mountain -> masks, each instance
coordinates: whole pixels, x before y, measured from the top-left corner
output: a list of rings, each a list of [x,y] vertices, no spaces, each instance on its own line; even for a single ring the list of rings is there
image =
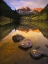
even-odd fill
[[[44,9],[42,8],[34,8],[32,9],[27,6],[25,7],[20,8],[17,10],[23,10],[32,11],[33,12],[35,10],[39,12],[40,12]]]
[[[29,15],[38,14],[38,11],[34,9],[35,10],[30,9],[27,5],[26,7],[19,8],[17,11],[19,14],[24,15]]]
[[[31,9],[27,6],[25,7],[23,7],[17,10],[22,10],[31,11]]]
[[[26,5],[25,10],[30,11],[32,10],[27,6]]]
[[[32,20],[48,20],[48,3],[40,13],[39,11],[39,14],[33,17]]]
[[[32,11],[36,10],[36,11],[40,12],[44,9],[42,8],[33,8]]]
[[[31,9],[27,6],[25,7],[23,7],[17,10],[18,13],[22,15],[31,15],[32,14]]]

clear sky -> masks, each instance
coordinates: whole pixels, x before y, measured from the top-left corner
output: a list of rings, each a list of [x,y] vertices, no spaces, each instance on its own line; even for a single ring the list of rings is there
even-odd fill
[[[31,8],[39,8],[39,7],[43,8],[48,4],[48,0],[4,0],[11,8],[13,10],[18,9],[22,7],[26,7],[27,6]]]

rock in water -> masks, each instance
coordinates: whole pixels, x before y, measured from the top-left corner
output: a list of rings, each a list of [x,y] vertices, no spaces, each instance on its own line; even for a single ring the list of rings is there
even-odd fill
[[[42,64],[48,64],[48,58],[44,60],[43,60]]]
[[[37,49],[38,49],[41,47],[39,46],[34,47]]]
[[[48,49],[48,44],[46,44],[45,45]]]
[[[44,55],[45,54],[41,51],[35,50],[31,50],[31,54],[30,52],[32,58],[37,59],[39,59],[43,57]]]
[[[25,48],[24,49],[32,47],[32,41],[28,39],[24,40],[24,41],[19,43],[19,47],[21,48]]]
[[[46,55],[44,56],[48,58],[48,54],[44,54]]]
[[[18,35],[14,35],[12,38],[14,42],[18,42],[24,39],[25,38],[21,35],[17,34]]]

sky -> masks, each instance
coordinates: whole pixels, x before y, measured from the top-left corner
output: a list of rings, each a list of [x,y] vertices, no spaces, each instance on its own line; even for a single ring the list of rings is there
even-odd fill
[[[48,0],[4,0],[11,8],[12,10],[19,9],[19,8],[28,6],[29,7],[32,9],[33,8],[43,8],[48,4]]]

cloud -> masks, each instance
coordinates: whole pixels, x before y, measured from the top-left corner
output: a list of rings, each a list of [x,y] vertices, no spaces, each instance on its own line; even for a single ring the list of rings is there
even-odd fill
[[[15,6],[13,7],[17,9],[22,7],[29,6],[31,8],[41,7],[45,7],[46,4],[48,4],[48,0],[3,0],[7,2],[7,3],[11,3],[9,4],[13,6],[10,7]]]

